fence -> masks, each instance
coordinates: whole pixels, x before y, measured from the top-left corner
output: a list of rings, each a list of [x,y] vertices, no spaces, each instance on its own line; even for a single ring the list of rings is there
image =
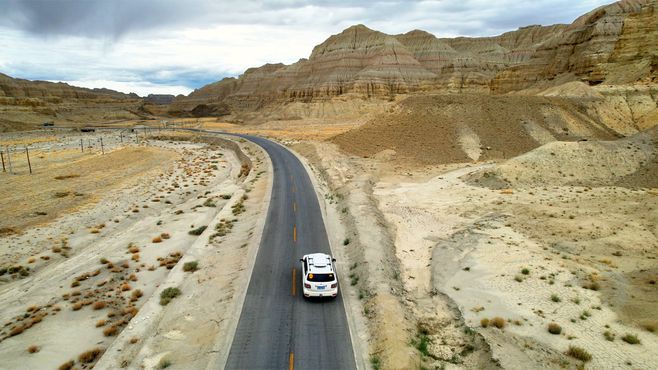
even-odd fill
[[[86,155],[103,155],[112,150],[131,145],[138,145],[148,138],[158,133],[161,129],[145,127],[143,128],[119,130],[115,129],[94,129],[90,132],[67,131],[63,129],[51,130],[45,130],[28,134],[34,136],[33,140],[28,139],[23,143],[6,143],[0,146],[0,160],[2,164],[2,175],[17,174],[32,174],[38,171],[47,170],[53,166],[77,159]],[[42,140],[38,138],[51,134],[53,140]],[[0,136],[0,142],[4,141]]]

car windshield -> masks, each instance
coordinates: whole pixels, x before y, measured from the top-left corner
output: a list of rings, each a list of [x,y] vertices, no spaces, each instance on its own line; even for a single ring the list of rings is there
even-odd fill
[[[319,274],[309,273],[307,277],[308,282],[309,281],[316,282],[329,282],[335,280],[334,274],[332,273],[321,273]]]

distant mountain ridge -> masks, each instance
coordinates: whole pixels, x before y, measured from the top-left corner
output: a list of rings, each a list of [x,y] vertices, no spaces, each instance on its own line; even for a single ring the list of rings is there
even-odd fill
[[[658,0],[625,0],[593,10],[568,25],[529,26],[494,37],[440,39],[427,32],[418,30],[398,35],[389,35],[361,25],[351,26],[316,46],[309,57],[290,65],[271,64],[249,69],[238,78],[228,78],[197,89],[188,96],[175,98],[170,110],[171,114],[189,114],[199,103],[205,106],[204,112],[212,114],[215,105],[219,115],[233,112],[257,110],[271,103],[302,102],[317,102],[344,95],[362,98],[391,98],[397,94],[431,91],[491,93],[499,94],[531,88],[546,88],[570,81],[582,81],[592,85],[604,83],[619,84],[642,82],[656,83],[658,79]]]
[[[104,88],[96,88],[92,89],[73,86],[65,83],[59,83],[44,81],[36,81],[14,78],[0,73],[0,97],[23,98],[48,98],[81,99],[97,99],[101,98],[124,99],[141,99],[135,93],[127,94]]]

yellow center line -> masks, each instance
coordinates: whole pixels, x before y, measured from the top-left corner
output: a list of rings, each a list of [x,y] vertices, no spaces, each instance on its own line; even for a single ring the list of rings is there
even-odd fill
[[[293,241],[297,242],[297,232],[296,225],[294,225],[293,228]]]
[[[294,368],[294,353],[291,352],[289,356],[289,370],[293,370]]]
[[[294,267],[292,270],[292,295],[295,296],[296,294],[296,270]]]

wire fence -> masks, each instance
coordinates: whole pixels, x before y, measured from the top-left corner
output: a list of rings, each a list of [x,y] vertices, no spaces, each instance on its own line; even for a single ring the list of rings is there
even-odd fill
[[[167,129],[144,127],[142,128],[118,129],[83,129],[79,131],[70,129],[52,129],[16,135],[13,139],[0,137],[0,160],[2,167],[0,175],[17,175],[32,174],[47,170],[91,155],[104,155],[118,148],[145,144],[146,140]]]

